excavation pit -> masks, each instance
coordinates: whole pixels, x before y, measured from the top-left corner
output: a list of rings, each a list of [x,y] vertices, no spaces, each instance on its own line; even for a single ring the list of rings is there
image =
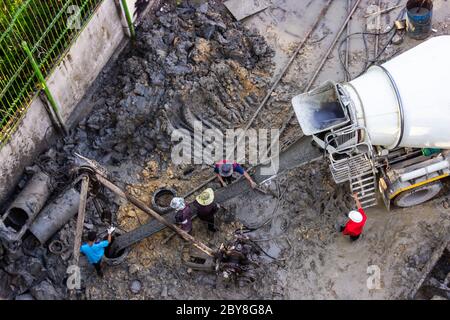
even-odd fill
[[[176,192],[174,189],[165,187],[159,189],[155,191],[153,196],[152,199],[152,206],[157,212],[162,213],[166,213],[170,211],[171,210],[170,203],[173,198],[176,197]]]

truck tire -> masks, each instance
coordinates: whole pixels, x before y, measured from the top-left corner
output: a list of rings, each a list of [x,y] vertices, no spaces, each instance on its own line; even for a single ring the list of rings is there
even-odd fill
[[[161,214],[165,214],[172,210],[170,206],[170,200],[178,195],[175,189],[168,187],[163,187],[158,189],[154,192],[151,202],[152,207],[157,213]],[[161,205],[163,204],[158,203],[158,197],[166,197],[169,199],[167,204]]]
[[[417,205],[425,202],[431,199],[437,195],[441,190],[443,186],[440,181],[436,181],[410,190],[405,191],[399,194],[394,200],[394,204],[399,207],[409,207]]]

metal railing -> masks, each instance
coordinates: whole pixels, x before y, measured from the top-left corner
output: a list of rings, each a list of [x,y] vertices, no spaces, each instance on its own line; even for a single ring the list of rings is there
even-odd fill
[[[0,0],[0,148],[6,143],[25,114],[37,90],[43,86],[36,71],[36,65],[44,77],[48,76],[59,61],[98,6],[104,0]],[[36,63],[33,67],[30,57],[30,52]],[[29,48],[28,56],[23,45]]]

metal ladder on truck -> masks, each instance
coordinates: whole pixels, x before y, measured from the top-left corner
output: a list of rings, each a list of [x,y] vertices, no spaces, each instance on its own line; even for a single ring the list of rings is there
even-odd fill
[[[366,208],[377,205],[376,190],[377,186],[376,173],[373,158],[373,151],[369,137],[363,142],[358,142],[360,135],[365,134],[366,130],[363,126],[350,125],[331,132],[325,138],[325,140],[330,161],[330,170],[336,183],[343,183],[349,181],[351,192],[357,194],[362,206]]]

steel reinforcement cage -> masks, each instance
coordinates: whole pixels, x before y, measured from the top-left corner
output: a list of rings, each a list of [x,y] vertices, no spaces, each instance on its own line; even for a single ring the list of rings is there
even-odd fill
[[[105,0],[0,0],[0,149],[6,143],[25,114],[37,90],[41,89],[42,85],[36,72],[36,66],[45,78],[49,75],[97,8]],[[29,48],[28,56],[23,45]],[[30,51],[33,58],[30,58]]]

